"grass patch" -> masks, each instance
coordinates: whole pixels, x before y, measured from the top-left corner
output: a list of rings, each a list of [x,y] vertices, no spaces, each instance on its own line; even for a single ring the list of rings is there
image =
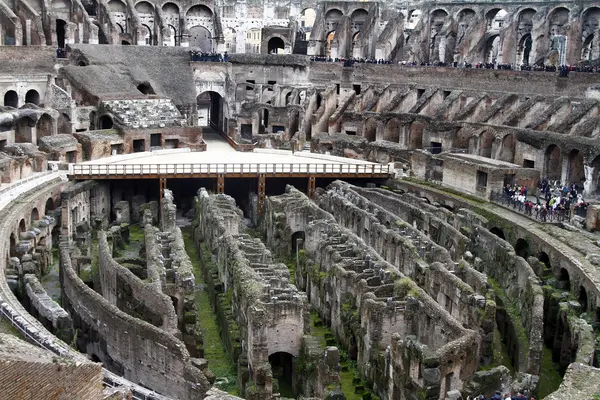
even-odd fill
[[[341,366],[340,377],[341,389],[347,400],[363,400],[365,394],[371,394],[371,399],[376,400],[380,398],[373,393],[366,387],[366,383],[360,376],[357,366],[356,361],[349,360],[347,355],[343,350],[339,343],[335,343],[340,352],[340,368]],[[311,333],[318,341],[322,349],[326,348],[328,341],[334,341],[332,332],[324,323],[315,311],[311,310],[310,315]]]
[[[0,333],[12,335],[21,339],[23,339],[23,338],[19,331],[11,325],[9,321],[4,318],[0,318]]]
[[[511,360],[509,355],[507,346],[502,341],[500,332],[496,326],[493,333],[493,359],[492,363],[486,366],[481,367],[480,370],[487,371],[499,366],[502,365],[506,366],[511,372],[511,374],[514,373],[514,367]]]
[[[559,366],[552,361],[552,351],[544,345],[542,355],[540,373],[540,378],[538,390],[539,398],[543,398],[558,389],[563,379],[563,378],[559,371]]]
[[[237,380],[237,371],[236,366],[232,361],[222,341],[216,316],[211,306],[208,294],[205,290],[196,290],[195,298],[199,321],[204,343],[204,357],[208,362],[208,366],[217,378],[227,378],[228,383],[219,386],[220,389],[234,395],[239,395]],[[181,229],[185,245],[185,249],[193,266],[196,286],[205,284],[200,266],[199,257],[192,236],[192,227],[186,227]]]
[[[142,227],[138,224],[131,224],[133,225],[129,225],[129,237],[130,243],[133,242],[139,242],[144,243],[145,241],[145,236],[143,227]]]

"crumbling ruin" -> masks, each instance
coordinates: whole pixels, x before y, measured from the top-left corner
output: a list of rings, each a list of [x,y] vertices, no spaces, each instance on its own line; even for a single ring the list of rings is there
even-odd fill
[[[25,373],[38,366],[75,398],[116,398],[129,392],[134,398],[175,399],[243,397],[254,400],[283,398],[342,399],[352,394],[364,399],[441,400],[520,389],[554,400],[566,396],[587,400],[597,394],[600,279],[598,191],[600,168],[598,81],[600,4],[594,2],[532,3],[273,2],[169,3],[106,1],[0,2],[0,227],[1,315],[26,339],[43,348],[36,362],[21,351],[14,357]],[[543,181],[551,188],[552,196],[571,200],[561,208],[551,206]],[[77,377],[70,388],[51,359]],[[12,349],[27,347],[3,336],[0,341]],[[0,376],[0,386],[17,374],[15,368]],[[241,152],[252,152],[256,162],[241,162]],[[25,389],[8,392],[13,398],[30,393]],[[100,393],[99,382],[117,391]]]

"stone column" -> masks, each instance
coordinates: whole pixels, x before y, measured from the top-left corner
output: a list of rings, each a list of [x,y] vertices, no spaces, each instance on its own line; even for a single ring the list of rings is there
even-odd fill
[[[567,154],[562,154],[561,152],[562,162],[561,179],[561,183],[566,184],[564,183],[569,184],[568,179],[570,166],[569,160],[569,155]]]
[[[596,168],[592,166],[584,165],[584,170],[585,178],[584,185],[584,189],[583,193],[585,197],[590,196],[596,192],[597,186],[597,182],[596,180],[597,176],[595,173]]]

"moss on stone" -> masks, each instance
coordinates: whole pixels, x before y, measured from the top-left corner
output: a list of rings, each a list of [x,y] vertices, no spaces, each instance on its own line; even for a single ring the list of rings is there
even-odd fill
[[[204,345],[204,357],[208,362],[209,369],[214,373],[217,378],[227,378],[227,384],[218,386],[220,389],[237,396],[239,393],[237,382],[237,371],[236,364],[232,361],[232,356],[228,354],[220,333],[217,317],[211,306],[208,292],[205,290],[196,290],[195,295],[195,299],[197,311],[197,318],[202,334]],[[191,227],[182,228],[182,233],[186,251],[193,266],[196,286],[205,286],[204,275],[202,272],[198,253],[194,244]],[[210,259],[210,253],[202,252],[205,262],[213,262]],[[229,331],[230,336],[237,333]]]

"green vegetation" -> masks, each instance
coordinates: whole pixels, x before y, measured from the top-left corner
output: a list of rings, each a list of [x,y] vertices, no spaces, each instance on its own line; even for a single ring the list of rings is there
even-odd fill
[[[492,363],[488,365],[481,368],[481,370],[490,370],[501,365],[506,366],[513,374],[514,368],[511,361],[507,346],[502,342],[501,335],[497,327],[493,331],[493,359]]]
[[[343,349],[341,345],[336,341],[332,332],[328,327],[326,327],[316,311],[311,310],[310,316],[311,328],[311,334],[318,339],[319,344],[323,349],[327,346],[336,346],[340,351],[340,365],[341,369],[340,374],[341,388],[347,400],[378,400],[379,398],[367,387],[367,383],[361,378],[358,370],[356,361],[349,359],[348,355]]]
[[[541,364],[540,378],[538,392],[539,398],[543,398],[558,389],[563,379],[559,371],[559,366],[552,361],[552,350],[544,346],[542,355]]]
[[[130,244],[133,242],[142,243],[146,242],[145,241],[145,235],[143,227],[142,227],[138,224],[131,224],[133,225],[129,225],[129,236]]]
[[[208,361],[209,369],[214,373],[217,378],[227,378],[227,384],[220,385],[219,388],[233,395],[238,395],[237,374],[236,366],[232,361],[226,350],[220,335],[220,332],[216,316],[211,306],[209,296],[206,290],[196,290],[196,305],[198,313],[198,319],[202,333],[204,344],[204,358]],[[193,240],[191,227],[187,227],[182,229],[186,252],[190,258],[194,269],[195,281],[197,287],[205,284],[199,261],[199,257]]]
[[[529,350],[529,338],[521,320],[519,311],[514,302],[509,300],[500,284],[488,276],[488,282],[495,294],[501,301],[506,311],[513,324],[518,341],[521,349]],[[523,357],[527,359],[528,354],[524,354]]]
[[[10,322],[4,318],[0,318],[0,333],[12,335],[22,339],[22,337],[18,330],[12,326]]]

